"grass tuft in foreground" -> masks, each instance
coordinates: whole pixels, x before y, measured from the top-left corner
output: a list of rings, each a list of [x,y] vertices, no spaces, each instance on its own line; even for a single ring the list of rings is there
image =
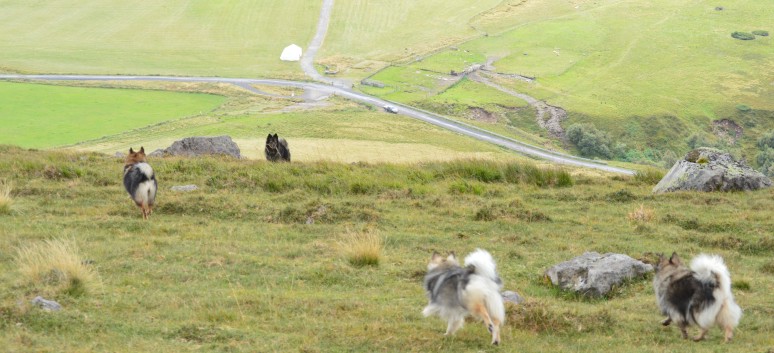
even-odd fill
[[[384,246],[383,241],[377,232],[369,230],[359,232],[353,231],[348,229],[343,236],[344,239],[340,242],[340,247],[351,265],[358,267],[371,266],[378,266],[381,258]]]
[[[54,239],[27,245],[17,248],[16,263],[22,276],[23,281],[51,295],[64,294],[77,297],[94,291],[97,283],[97,275],[79,255],[78,247],[73,240]]]
[[[13,197],[11,196],[11,192],[13,188],[12,183],[4,180],[0,180],[0,214],[8,214],[11,212],[14,201]]]

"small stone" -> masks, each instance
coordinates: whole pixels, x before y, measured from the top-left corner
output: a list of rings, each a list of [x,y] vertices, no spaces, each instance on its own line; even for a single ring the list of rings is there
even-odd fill
[[[62,309],[61,305],[55,301],[45,299],[40,296],[36,296],[31,302],[32,302],[32,304],[36,305],[47,311],[58,311]]]
[[[524,298],[517,293],[513,291],[506,291],[501,293],[502,296],[505,302],[510,302],[518,305],[524,302]]]
[[[189,185],[183,185],[173,186],[169,189],[172,191],[181,192],[188,192],[198,190],[198,186],[196,185],[191,184]]]

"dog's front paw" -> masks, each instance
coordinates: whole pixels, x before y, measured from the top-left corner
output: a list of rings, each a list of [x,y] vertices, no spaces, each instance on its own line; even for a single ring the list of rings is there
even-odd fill
[[[669,326],[671,324],[672,320],[671,318],[668,318],[664,320],[660,323],[664,326]]]

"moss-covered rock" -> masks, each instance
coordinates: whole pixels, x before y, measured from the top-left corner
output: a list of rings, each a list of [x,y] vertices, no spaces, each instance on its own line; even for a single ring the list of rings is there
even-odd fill
[[[769,178],[746,165],[743,161],[737,161],[729,154],[717,149],[709,148],[698,148],[689,152],[684,159],[675,164],[672,168],[654,188],[653,193],[661,193],[685,190],[708,191],[740,191],[755,190],[771,186],[772,182]]]

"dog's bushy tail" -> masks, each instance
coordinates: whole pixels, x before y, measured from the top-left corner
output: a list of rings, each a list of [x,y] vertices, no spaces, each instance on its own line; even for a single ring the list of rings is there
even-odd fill
[[[475,274],[486,277],[497,283],[499,287],[502,287],[502,282],[496,271],[496,265],[493,258],[490,253],[482,249],[476,249],[475,251],[467,255],[464,261],[465,266],[469,266],[471,265],[475,267]]]
[[[714,255],[700,254],[691,261],[690,267],[696,274],[696,278],[701,281],[706,283],[708,282],[715,283],[722,293],[723,298],[715,298],[723,300],[723,304],[717,317],[718,323],[729,325],[732,327],[736,327],[742,315],[742,309],[735,303],[731,289],[731,284],[730,273],[723,260],[720,256]]]

